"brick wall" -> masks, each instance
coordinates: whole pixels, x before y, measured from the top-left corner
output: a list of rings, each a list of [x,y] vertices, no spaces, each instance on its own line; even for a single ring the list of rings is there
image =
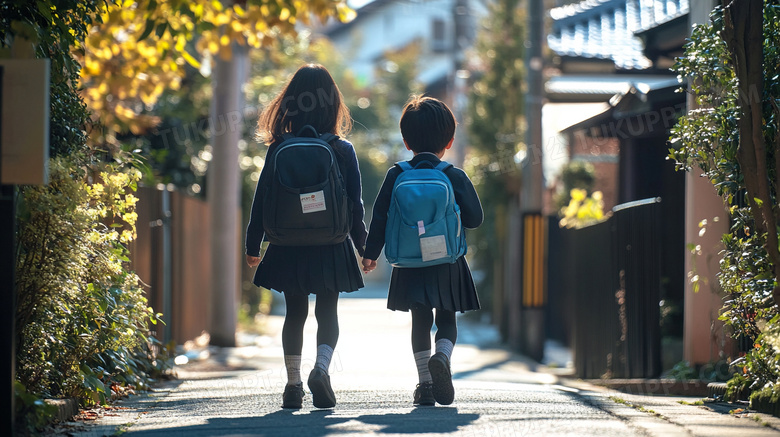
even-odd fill
[[[618,202],[618,172],[619,152],[620,146],[618,138],[588,136],[585,131],[577,131],[569,135],[570,161],[588,161],[594,166],[595,178],[594,190],[601,191],[604,197],[604,211],[610,211]]]

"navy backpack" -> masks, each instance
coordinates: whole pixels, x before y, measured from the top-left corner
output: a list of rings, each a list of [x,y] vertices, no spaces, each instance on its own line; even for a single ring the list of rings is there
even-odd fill
[[[270,180],[264,188],[263,207],[263,225],[267,240],[273,245],[288,246],[330,245],[344,242],[352,226],[351,201],[347,195],[344,182],[331,142],[338,138],[330,133],[319,135],[313,127],[305,126],[297,135],[285,134],[282,141],[265,163],[273,169]],[[301,136],[307,131],[314,136]]]

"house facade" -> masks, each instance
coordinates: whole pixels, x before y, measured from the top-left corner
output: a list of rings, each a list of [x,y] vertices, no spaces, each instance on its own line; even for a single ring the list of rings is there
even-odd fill
[[[472,0],[422,0],[414,1],[392,0],[374,0],[357,10],[357,17],[349,23],[334,23],[322,29],[321,33],[333,43],[343,58],[345,64],[363,86],[370,84],[377,68],[392,69],[392,65],[386,63],[385,53],[399,50],[416,42],[420,42],[422,52],[417,66],[418,74],[417,79],[425,88],[428,93],[444,97],[448,96],[455,71],[463,60],[464,53],[473,43],[479,21],[487,12],[484,2]]]
[[[549,135],[562,135],[571,159],[592,162],[597,172],[595,190],[604,190],[606,207],[660,197],[659,218],[663,232],[659,238],[662,256],[659,269],[660,322],[663,335],[663,369],[683,359],[696,366],[718,361],[733,351],[717,317],[723,300],[716,280],[718,240],[727,223],[722,202],[707,183],[689,173],[675,172],[674,163],[667,160],[670,129],[690,105],[683,93],[675,92],[683,86],[669,69],[676,56],[682,55],[683,45],[693,23],[705,21],[714,6],[710,1],[690,3],[686,0],[588,0],[550,10],[552,28],[548,36],[548,44],[553,53],[553,73],[545,87],[549,104],[566,118],[566,108],[587,102],[606,102],[606,106],[582,120],[582,112],[571,111],[572,125]],[[708,278],[698,293],[694,293],[687,273],[694,270]],[[693,259],[686,247],[690,244],[701,246],[704,255]],[[700,224],[706,218],[712,227],[702,234]],[[552,280],[550,294],[557,293]]]

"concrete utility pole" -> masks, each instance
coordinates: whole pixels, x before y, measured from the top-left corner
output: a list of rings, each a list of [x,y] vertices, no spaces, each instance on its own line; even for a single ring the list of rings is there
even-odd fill
[[[468,79],[468,71],[462,69],[466,49],[471,41],[469,30],[469,13],[468,0],[453,0],[453,36],[452,53],[453,65],[451,75],[452,109],[458,122],[462,123],[466,104],[466,83]],[[456,135],[452,150],[454,156],[448,160],[455,166],[462,168],[465,157],[466,133],[461,125],[460,133]]]
[[[720,288],[716,276],[720,270],[719,262],[721,258],[719,254],[723,247],[720,237],[728,232],[729,224],[729,216],[722,199],[716,192],[708,179],[700,177],[703,172],[699,167],[685,173],[686,181],[686,206],[685,241],[694,243],[701,248],[702,254],[694,260],[686,252],[685,263],[685,271],[690,272],[695,269],[700,278],[705,278],[700,291],[694,291],[693,284],[688,280],[684,280],[684,309],[683,358],[693,365],[704,364],[718,359],[717,353],[722,347],[718,342],[722,338],[713,338],[713,328],[722,333],[723,322],[713,320],[713,314],[717,315],[723,304]],[[715,0],[701,0],[696,2],[691,2],[689,17],[689,30],[694,24],[708,23],[710,14],[717,3]],[[698,109],[695,98],[689,96],[687,104],[688,110]],[[708,220],[706,234],[700,234],[699,224],[704,219]]]
[[[243,124],[241,111],[243,102],[242,85],[244,81],[247,59],[247,50],[234,44],[231,59],[223,60],[217,55],[212,79],[213,95],[211,109],[212,131],[212,156],[207,175],[207,196],[210,208],[211,254],[211,326],[210,330],[211,344],[226,347],[235,347],[235,334],[237,322],[240,259],[239,228],[240,169],[238,163],[239,152],[238,143],[241,137]]]
[[[522,165],[522,188],[520,200],[521,213],[523,217],[522,232],[523,249],[521,301],[513,299],[511,312],[520,311],[519,318],[513,317],[509,320],[518,320],[519,324],[510,334],[514,338],[513,344],[519,344],[521,351],[531,357],[538,360],[543,357],[545,336],[544,327],[545,283],[544,240],[545,242],[544,221],[542,214],[542,194],[544,187],[542,156],[543,140],[542,136],[543,72],[542,45],[544,41],[544,11],[543,0],[528,0],[528,35],[526,56],[527,78],[526,109],[527,131],[526,135],[527,153]]]

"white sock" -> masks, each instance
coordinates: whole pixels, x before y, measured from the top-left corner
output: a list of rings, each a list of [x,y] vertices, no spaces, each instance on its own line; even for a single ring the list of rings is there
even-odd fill
[[[430,372],[428,368],[428,362],[431,356],[431,350],[419,351],[421,352],[414,353],[414,357],[418,373],[419,383],[432,382],[432,378]]]
[[[317,346],[317,355],[316,359],[315,368],[319,368],[323,370],[327,373],[329,368],[333,353],[333,348],[326,344],[321,344]]]
[[[287,385],[295,385],[302,382],[301,377],[301,355],[285,355],[284,360],[287,373],[288,381]]]
[[[453,352],[454,344],[448,339],[443,338],[436,341],[435,346],[436,353],[442,352],[449,360]]]

